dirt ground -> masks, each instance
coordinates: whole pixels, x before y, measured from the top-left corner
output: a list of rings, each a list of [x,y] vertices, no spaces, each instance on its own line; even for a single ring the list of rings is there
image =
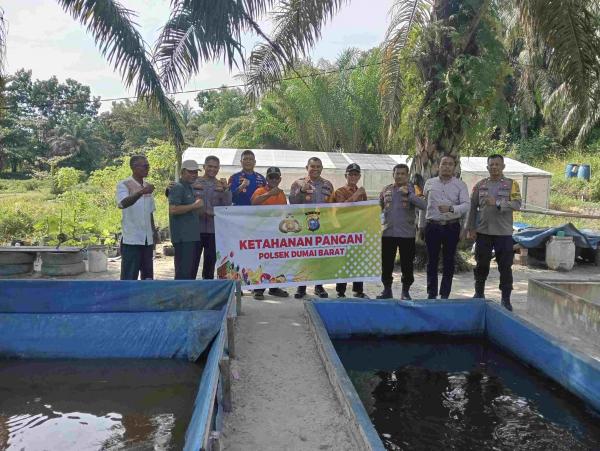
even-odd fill
[[[257,301],[247,295],[243,297],[243,312],[236,324],[236,359],[232,361],[233,379],[233,412],[226,415],[223,434],[225,450],[354,450],[356,446],[325,372],[305,318],[303,303],[290,297],[285,299],[268,297],[263,301]],[[600,361],[600,351],[584,344],[576,337],[559,333],[552,324],[543,324],[527,316],[526,308],[527,286],[529,278],[600,278],[600,269],[592,265],[577,265],[572,272],[561,273],[538,268],[514,266],[513,306],[516,314],[530,321]],[[452,298],[472,297],[473,292],[473,277],[471,272],[454,275]],[[155,279],[169,279],[173,277],[173,258],[161,256],[155,260]],[[95,274],[87,273],[77,278],[118,279],[120,262],[109,262],[108,272]],[[411,293],[414,299],[426,297],[426,275],[421,272],[415,274],[415,281]],[[486,292],[488,298],[499,300],[497,269],[492,268]],[[365,284],[365,292],[373,298],[381,289],[381,284]],[[394,294],[400,294],[399,274],[395,273]],[[335,296],[334,285],[326,286],[331,298]],[[39,272],[29,277],[40,278]]]

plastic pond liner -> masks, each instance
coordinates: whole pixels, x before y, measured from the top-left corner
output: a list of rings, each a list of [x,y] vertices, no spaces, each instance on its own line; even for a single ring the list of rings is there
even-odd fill
[[[304,304],[326,370],[361,449],[431,449],[433,435],[440,434],[444,448],[467,449],[477,445],[471,439],[479,434],[482,438],[479,449],[494,446],[520,449],[528,442],[528,449],[600,449],[600,365],[598,361],[564,346],[543,331],[491,302],[482,300],[416,301],[369,301],[348,299],[336,301],[314,301]],[[421,413],[405,413],[404,409],[424,406],[435,413],[424,419],[431,423],[399,428],[399,423]],[[469,409],[478,410],[475,421],[460,423]],[[569,427],[577,433],[582,430],[590,433],[581,441],[574,440]],[[541,440],[528,436],[533,429],[539,429]],[[515,418],[524,416],[530,424],[523,427]],[[553,439],[566,437],[565,444],[555,446]],[[487,436],[476,428],[481,424],[488,426]],[[567,434],[553,423],[566,423]],[[389,425],[394,431],[394,437],[382,430]],[[488,397],[491,404],[485,406],[480,398]],[[485,423],[490,410],[495,416]],[[572,409],[564,398],[576,404]],[[529,378],[533,372],[533,383]]]
[[[4,280],[0,282],[0,390],[5,401],[0,404],[0,449],[21,449],[18,443],[36,443],[35,433],[40,433],[52,439],[45,444],[61,443],[62,449],[90,449],[73,441],[73,437],[86,438],[85,428],[91,421],[103,428],[102,422],[121,427],[127,439],[112,446],[136,443],[138,432],[153,434],[153,446],[157,449],[171,449],[168,439],[171,429],[178,430],[183,438],[178,446],[187,451],[209,449],[217,431],[222,429],[222,414],[225,403],[223,386],[228,383],[222,369],[233,343],[229,341],[228,326],[236,313],[236,284],[230,281],[100,281]],[[23,403],[41,403],[38,416],[27,419],[18,413]],[[110,390],[124,393],[117,410],[102,398]],[[132,411],[127,404],[128,396],[139,399],[142,411]],[[29,387],[33,397],[38,391],[61,407],[54,408],[42,398],[28,399]],[[94,402],[87,406],[81,391],[89,391]],[[173,426],[175,417],[185,418],[188,424]],[[52,434],[69,435],[71,441],[57,440]],[[112,445],[109,435],[97,448]],[[52,430],[52,424],[59,424],[62,418],[62,430]],[[21,384],[13,391],[9,390],[12,382]],[[99,411],[106,412],[104,416],[91,418]],[[186,400],[190,406],[180,407]],[[9,417],[5,411],[14,412]]]

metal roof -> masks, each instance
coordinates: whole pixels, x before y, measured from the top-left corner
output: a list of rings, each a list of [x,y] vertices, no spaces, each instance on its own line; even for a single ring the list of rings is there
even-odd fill
[[[363,170],[391,170],[396,164],[405,163],[409,160],[409,155],[373,154],[334,152],[312,152],[296,150],[270,149],[251,149],[256,157],[256,167],[262,167],[277,166],[281,168],[304,168],[309,158],[316,156],[322,160],[324,169],[334,169],[345,170],[350,163],[358,163]],[[240,167],[241,152],[245,149],[221,148],[204,148],[190,147],[184,151],[182,160],[191,159],[201,164],[208,155],[215,155],[220,159],[221,167],[233,166]],[[510,158],[505,158],[505,174],[522,174],[552,177],[550,173]],[[461,168],[463,172],[477,173],[482,175],[487,174],[487,157],[461,157]]]

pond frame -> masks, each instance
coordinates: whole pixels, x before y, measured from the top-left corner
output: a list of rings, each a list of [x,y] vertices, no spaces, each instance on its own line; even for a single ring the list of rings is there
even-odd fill
[[[522,364],[531,365],[600,412],[600,362],[568,347],[534,325],[510,313],[496,303],[479,299],[470,300],[414,301],[387,301],[345,299],[328,301],[312,300],[305,302],[305,312],[327,374],[359,449],[383,451],[385,447],[373,425],[330,339],[347,338],[354,335],[393,336],[430,333],[456,335],[478,336],[489,340],[518,359]]]

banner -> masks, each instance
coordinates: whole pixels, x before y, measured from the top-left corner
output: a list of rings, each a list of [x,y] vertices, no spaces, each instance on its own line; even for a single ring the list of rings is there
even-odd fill
[[[262,206],[241,206],[215,207],[215,220],[217,259],[217,276],[221,279],[240,280],[244,289],[267,288],[358,281],[379,281],[381,274],[381,239],[380,208],[377,200],[352,203],[317,204]]]

